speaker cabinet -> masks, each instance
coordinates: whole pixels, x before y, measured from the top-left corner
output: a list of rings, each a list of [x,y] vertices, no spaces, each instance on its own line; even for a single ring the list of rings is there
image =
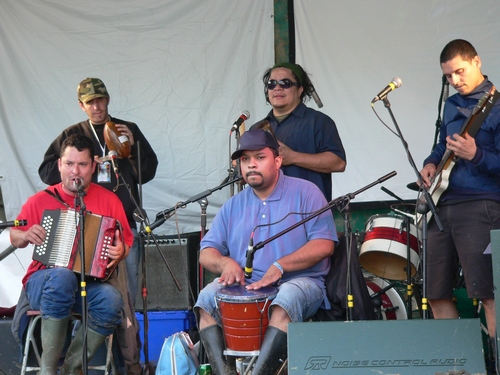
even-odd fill
[[[318,322],[290,323],[288,327],[288,374],[299,374],[330,375],[334,374],[347,375],[397,374],[401,375],[442,374],[486,374],[481,339],[481,329],[479,319],[458,319],[428,320],[414,319],[412,320],[388,320],[341,322]]]
[[[159,247],[151,240],[145,242],[144,249],[146,257],[146,271],[147,311],[182,310],[192,309],[197,296],[197,285],[198,273],[197,261],[200,239],[200,232],[181,234],[180,241],[178,236],[156,236]],[[135,306],[136,311],[143,311],[143,301],[142,292],[137,295]],[[142,291],[142,263],[139,272],[139,291]],[[173,274],[169,270],[166,264],[166,260]],[[181,290],[176,284],[175,279],[179,283]]]

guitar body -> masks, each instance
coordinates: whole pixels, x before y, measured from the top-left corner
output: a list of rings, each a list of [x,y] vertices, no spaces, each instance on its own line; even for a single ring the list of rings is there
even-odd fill
[[[467,132],[470,136],[475,137],[481,126],[491,110],[493,105],[500,95],[496,90],[495,86],[492,86],[490,90],[482,97],[462,126],[458,135],[463,137]],[[439,200],[448,187],[450,178],[455,162],[455,156],[453,152],[447,150],[444,154],[442,159],[437,168],[435,176],[431,186],[428,191],[434,204],[437,205]],[[421,229],[423,214],[417,213],[416,222]],[[425,204],[425,196],[422,194],[417,201],[417,205]],[[427,222],[432,216],[432,212],[427,212]]]
[[[441,196],[447,189],[449,185],[449,179],[455,162],[451,161],[448,167],[435,176],[432,184],[428,190],[432,200],[436,205]],[[417,212],[416,221],[417,225],[421,230],[423,215]],[[432,218],[432,213],[429,211],[427,214],[427,222]],[[424,196],[420,196],[419,203],[423,203]]]

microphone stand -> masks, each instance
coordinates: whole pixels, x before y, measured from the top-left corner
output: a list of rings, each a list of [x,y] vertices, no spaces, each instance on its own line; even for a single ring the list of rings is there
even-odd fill
[[[201,222],[200,231],[200,242],[206,234],[207,216],[207,208],[209,203],[208,199],[205,197],[199,200],[198,200],[201,210],[200,218]],[[203,266],[199,263],[199,257],[197,257],[198,278],[197,291],[197,297],[204,286],[204,270]],[[199,345],[199,351],[198,355],[199,363],[205,363],[206,355],[204,345]]]
[[[142,294],[144,323],[144,345],[143,349],[145,360],[145,364],[143,370],[143,375],[147,375],[154,374],[154,368],[149,363],[149,349],[148,340],[149,322],[147,312],[147,294],[146,256],[144,246],[144,240],[143,236],[140,236],[139,243],[141,253],[142,267]],[[140,157],[141,151],[139,140],[137,143],[138,153],[138,164],[139,196],[141,204],[139,205],[132,194],[131,189],[120,172],[116,162],[114,165],[114,169],[118,183],[120,180],[127,190],[130,198],[136,208],[133,214],[135,221],[140,223],[140,229],[142,234],[144,232],[143,227],[145,222],[147,227],[149,227],[149,220],[145,211],[142,207],[142,173]],[[159,244],[154,236],[152,236],[157,249],[166,265],[178,289],[183,290],[179,282],[173,273],[168,262],[161,251]]]
[[[15,247],[11,245],[9,245],[5,250],[0,253],[0,261],[1,261],[12,253],[17,250],[17,247]]]
[[[143,350],[144,354],[145,362],[142,374],[145,375],[149,375],[154,374],[154,369],[149,362],[149,342],[148,338],[149,328],[149,321],[147,313],[147,298],[148,294],[147,289],[147,266],[145,249],[144,244],[144,236],[138,236],[139,248],[141,259],[142,281],[141,279],[142,289],[143,314],[144,332],[143,334],[144,340]],[[148,217],[143,207],[142,180],[142,170],[140,158],[141,152],[140,141],[137,141],[138,165],[138,178],[139,200],[139,205],[135,202],[130,190],[129,186],[125,184],[124,178],[120,175],[125,185],[129,190],[129,194],[138,211],[134,212],[134,219],[140,223],[140,230],[143,230],[145,222],[149,223]],[[119,173],[118,168],[117,171]]]
[[[230,180],[234,180],[233,182],[237,182],[241,179],[240,170],[240,162],[238,158],[235,162],[235,165],[233,165],[233,161],[231,158],[232,153],[231,150],[231,138],[232,130],[229,136],[229,143],[228,141],[229,147],[229,174],[223,182],[224,183]],[[238,149],[239,143],[240,133],[239,126],[235,130],[235,138],[237,142],[236,148]],[[234,196],[234,184],[232,183],[230,186],[230,197]],[[242,185],[240,182],[238,185],[238,192],[242,191]],[[238,177],[240,178],[235,181]]]
[[[398,136],[401,141],[411,167],[414,171],[424,196],[424,200],[423,203],[419,203],[416,208],[418,212],[422,214],[422,286],[422,318],[426,320],[429,316],[427,302],[426,268],[428,231],[427,212],[431,211],[441,232],[444,230],[441,222],[438,216],[436,207],[428,191],[424,187],[423,179],[418,169],[410,152],[408,144],[404,138],[397,122],[391,109],[391,105],[387,97],[383,98],[384,104],[388,111],[397,132]]]
[[[201,209],[201,213],[200,218],[201,222],[200,241],[204,237],[206,233],[207,217],[207,208],[209,203],[207,198],[205,197],[198,201]],[[199,257],[197,261],[198,271],[199,269],[198,276],[198,284],[197,295],[203,289],[204,277],[204,270],[200,263],[199,264]]]
[[[348,194],[337,198],[331,201],[323,207],[312,213],[307,217],[294,224],[273,236],[252,246],[247,250],[246,257],[249,259],[253,259],[255,251],[256,251],[262,248],[268,243],[278,238],[303,224],[308,221],[335,207],[341,212],[342,207],[347,207],[349,202],[362,192],[395,176],[397,173],[393,171],[377,180],[353,193]],[[352,317],[353,301],[348,300],[348,317]],[[349,271],[348,274],[348,299],[352,298],[351,294]],[[347,251],[350,252],[350,238],[351,234],[349,233],[346,237],[346,242],[348,245]],[[346,219],[347,228],[350,232],[350,225],[347,218]],[[349,266],[349,260],[348,262],[348,268]]]
[[[442,78],[442,86],[438,104],[438,117],[435,124],[435,133],[434,137],[433,146],[431,150],[436,146],[439,133],[442,121],[441,116],[442,109],[442,105],[447,99],[447,95],[445,95],[445,87],[447,91],[447,94],[449,89],[449,84],[445,75],[443,75]]]
[[[78,249],[80,256],[81,267],[80,272],[80,277],[82,312],[81,322],[82,326],[81,329],[83,337],[82,346],[82,356],[83,360],[82,365],[83,374],[88,375],[87,337],[87,297],[85,274],[86,261],[85,250],[85,222],[86,206],[83,198],[87,193],[82,189],[77,189],[74,202],[75,208],[75,213],[78,208],[78,220],[77,224],[78,242]]]
[[[183,202],[177,203],[174,207],[164,210],[160,212],[156,215],[156,220],[150,225],[146,227],[144,231],[141,231],[141,235],[145,235],[152,232],[153,230],[161,225],[169,218],[174,214],[176,209],[181,208],[185,208],[186,205],[190,203],[196,202],[210,195],[215,191],[220,190],[224,187],[235,183],[241,180],[243,178],[240,176],[233,179],[222,182],[221,184],[214,188],[206,190],[205,191],[194,196]]]
[[[202,239],[206,232],[206,209],[208,205],[208,200],[206,197],[210,195],[215,191],[220,190],[230,184],[232,188],[234,183],[239,181],[243,178],[240,176],[232,179],[227,178],[218,186],[212,189],[209,189],[192,197],[185,201],[177,204],[172,208],[159,212],[156,216],[156,220],[153,224],[149,225],[143,230],[141,230],[141,236],[148,235],[157,227],[161,225],[174,214],[177,208],[185,208],[186,205],[193,202],[199,202],[201,209],[201,230],[200,239]],[[204,270],[197,260],[199,273],[198,278],[198,293],[203,288],[204,274]],[[200,350],[198,357],[201,364],[205,357],[203,346],[200,346]],[[167,263],[166,263],[169,270],[176,283],[179,290],[183,290],[180,284],[175,278]],[[159,246],[154,235],[152,237],[159,251],[159,247]],[[165,262],[167,262],[160,250],[159,252]]]
[[[351,266],[351,257],[352,235],[352,229],[350,223],[350,206],[349,208],[350,199],[346,199],[345,202],[344,208],[340,208],[337,206],[340,212],[344,213],[344,232],[346,244],[347,268],[346,276],[347,294],[347,307],[348,305],[347,314],[347,321],[353,321],[354,298],[352,294]]]

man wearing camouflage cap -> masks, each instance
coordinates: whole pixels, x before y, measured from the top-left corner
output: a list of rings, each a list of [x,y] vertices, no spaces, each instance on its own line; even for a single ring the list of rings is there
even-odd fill
[[[86,78],[80,82],[77,88],[78,105],[87,115],[88,119],[66,128],[51,144],[44,155],[44,159],[38,171],[43,182],[50,185],[60,182],[60,178],[57,165],[62,143],[69,135],[77,133],[86,135],[93,140],[96,157],[98,165],[91,181],[97,183],[115,193],[120,199],[124,207],[129,224],[135,236],[134,243],[126,260],[126,270],[128,286],[121,288],[124,294],[128,288],[130,298],[124,298],[125,302],[129,301],[129,309],[125,309],[128,317],[123,319],[124,325],[118,332],[118,340],[123,342],[122,351],[128,374],[133,374],[140,371],[139,357],[140,349],[136,338],[139,327],[134,313],[134,303],[138,286],[138,274],[140,259],[140,249],[137,234],[137,226],[133,214],[136,207],[133,201],[139,202],[139,195],[138,182],[146,183],[152,180],[155,176],[158,164],[157,156],[138,126],[134,123],[111,117],[108,112],[110,96],[106,87],[102,80],[98,78]],[[122,136],[126,136],[131,146],[130,155],[115,160],[116,166],[121,176],[131,190],[132,199],[127,188],[113,171],[109,156],[109,148],[104,139],[104,129],[107,121],[113,122]],[[141,179],[137,174],[141,169]],[[140,156],[137,145],[140,144]]]

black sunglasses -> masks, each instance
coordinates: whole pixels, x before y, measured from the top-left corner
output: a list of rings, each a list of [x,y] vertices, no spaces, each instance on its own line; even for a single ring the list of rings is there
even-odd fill
[[[270,90],[274,90],[278,84],[282,89],[287,89],[293,86],[298,86],[298,83],[290,81],[289,79],[284,79],[282,80],[277,81],[275,80],[269,80],[267,84],[267,89]]]

